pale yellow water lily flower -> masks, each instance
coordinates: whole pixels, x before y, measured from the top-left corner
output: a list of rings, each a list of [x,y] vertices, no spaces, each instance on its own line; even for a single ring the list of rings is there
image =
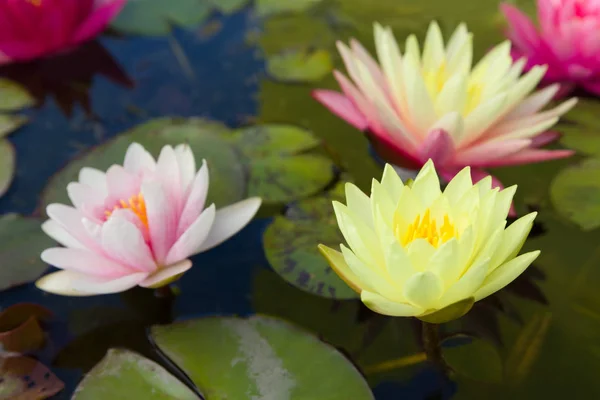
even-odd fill
[[[339,276],[360,295],[362,302],[373,311],[390,316],[414,316],[428,322],[440,323],[463,316],[474,303],[505,287],[522,273],[540,255],[538,250],[517,256],[531,229],[537,213],[525,215],[507,227],[507,214],[517,186],[501,189],[493,188],[490,176],[473,185],[469,167],[463,168],[442,192],[433,162],[429,159],[411,185],[405,185],[391,166],[386,165],[381,182],[373,180],[370,198],[350,182],[346,186],[347,206],[335,201],[333,205],[339,227],[349,247],[341,243],[341,252],[319,244],[319,249]]]

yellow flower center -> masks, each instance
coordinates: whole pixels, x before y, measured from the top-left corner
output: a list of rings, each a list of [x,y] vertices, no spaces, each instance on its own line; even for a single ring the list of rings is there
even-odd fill
[[[114,206],[112,210],[105,210],[105,215],[107,220],[115,210],[122,209],[128,209],[132,211],[139,219],[146,228],[148,228],[148,219],[146,209],[145,201],[143,195],[140,193],[131,197],[127,201],[121,200]]]
[[[25,0],[34,6],[38,7],[42,5],[41,4],[42,0]]]
[[[436,220],[431,218],[429,209],[427,209],[423,216],[419,215],[415,218],[414,222],[409,225],[403,236],[401,232],[396,232],[398,238],[401,238],[402,245],[406,246],[414,240],[417,239],[426,239],[432,246],[437,247],[443,243],[459,235],[453,223],[451,223],[448,215],[445,215],[443,224],[438,229]]]

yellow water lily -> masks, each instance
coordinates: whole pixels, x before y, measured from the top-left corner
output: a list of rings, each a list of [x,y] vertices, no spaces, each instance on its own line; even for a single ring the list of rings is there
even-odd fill
[[[503,288],[521,274],[540,255],[538,250],[517,256],[531,229],[537,213],[525,215],[507,227],[507,216],[517,186],[512,186],[503,190],[492,188],[491,176],[473,184],[468,166],[454,177],[442,192],[433,162],[429,159],[411,185],[404,184],[391,165],[386,165],[381,182],[373,180],[370,198],[351,183],[346,184],[347,206],[335,201],[333,205],[339,227],[348,245],[340,244],[341,253],[321,244],[319,248],[337,274],[360,295],[362,302],[373,311],[390,316],[414,316],[428,322],[440,323],[463,316],[471,308],[472,304]]]

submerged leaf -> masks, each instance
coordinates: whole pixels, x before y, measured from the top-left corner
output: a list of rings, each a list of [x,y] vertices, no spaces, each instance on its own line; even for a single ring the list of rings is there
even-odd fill
[[[443,356],[448,365],[457,373],[471,379],[484,382],[500,382],[502,379],[503,368],[500,356],[494,346],[482,339],[474,338],[471,343],[463,345],[450,347],[443,347]]]
[[[294,155],[304,151],[311,150],[319,145],[320,140],[309,131],[293,125],[273,124],[267,124],[265,125],[257,125],[244,128],[234,131],[226,137],[233,142],[245,155],[251,159],[255,157],[259,158],[278,155]]]
[[[334,348],[324,343],[306,331],[279,319],[263,316],[254,316],[247,319],[230,317],[211,317],[152,327],[152,336],[160,349],[185,372],[207,398],[249,399],[253,398],[292,399],[365,400],[374,398],[366,382],[350,361]]]
[[[41,251],[52,246],[56,243],[41,231],[41,221],[31,218],[25,218],[15,214],[7,214],[0,217],[0,259],[2,263],[0,270],[0,291],[18,285],[33,281],[43,274],[48,267],[40,258]]]
[[[26,353],[40,349],[43,345],[45,340],[45,335],[40,324],[52,317],[53,313],[49,310],[37,304],[31,303],[18,303],[7,308],[0,313],[0,345],[5,351],[17,353]]]
[[[267,69],[270,75],[279,81],[290,82],[315,82],[320,80],[329,75],[333,67],[330,53],[326,50],[318,49],[319,50],[309,51],[304,50],[298,51],[288,51],[275,55],[269,57],[267,64]]]
[[[569,167],[561,171],[556,177],[552,183],[550,192],[553,203],[555,207],[562,215],[578,225],[584,230],[590,230],[600,227],[600,159],[589,159],[577,165]]]
[[[77,388],[72,398],[74,400],[103,400],[108,399],[117,400],[138,399],[151,400],[155,399],[196,400],[201,398],[158,364],[131,351],[118,349],[110,349],[102,360],[86,375]]]
[[[138,0],[134,1],[128,1],[119,15],[113,22],[111,26],[117,30],[126,33],[155,36],[153,35],[165,35],[171,32],[173,25],[189,26],[198,25],[208,18],[212,9],[212,5],[209,1],[191,0],[180,0],[167,2],[163,0]]]
[[[297,12],[306,10],[322,1],[323,0],[296,0],[292,1],[272,0],[256,0],[255,5],[257,14],[262,17],[278,13],[287,12]]]
[[[249,0],[208,0],[212,5],[214,7],[218,10],[224,14],[231,14],[235,12],[239,11],[246,6],[249,2]]]

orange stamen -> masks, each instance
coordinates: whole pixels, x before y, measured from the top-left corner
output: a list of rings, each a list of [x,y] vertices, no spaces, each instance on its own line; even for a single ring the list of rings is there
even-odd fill
[[[114,206],[112,210],[105,210],[105,215],[107,220],[115,210],[122,209],[128,209],[132,211],[139,219],[146,228],[148,228],[148,219],[146,209],[145,201],[143,195],[140,193],[131,197],[127,201],[121,200]]]

